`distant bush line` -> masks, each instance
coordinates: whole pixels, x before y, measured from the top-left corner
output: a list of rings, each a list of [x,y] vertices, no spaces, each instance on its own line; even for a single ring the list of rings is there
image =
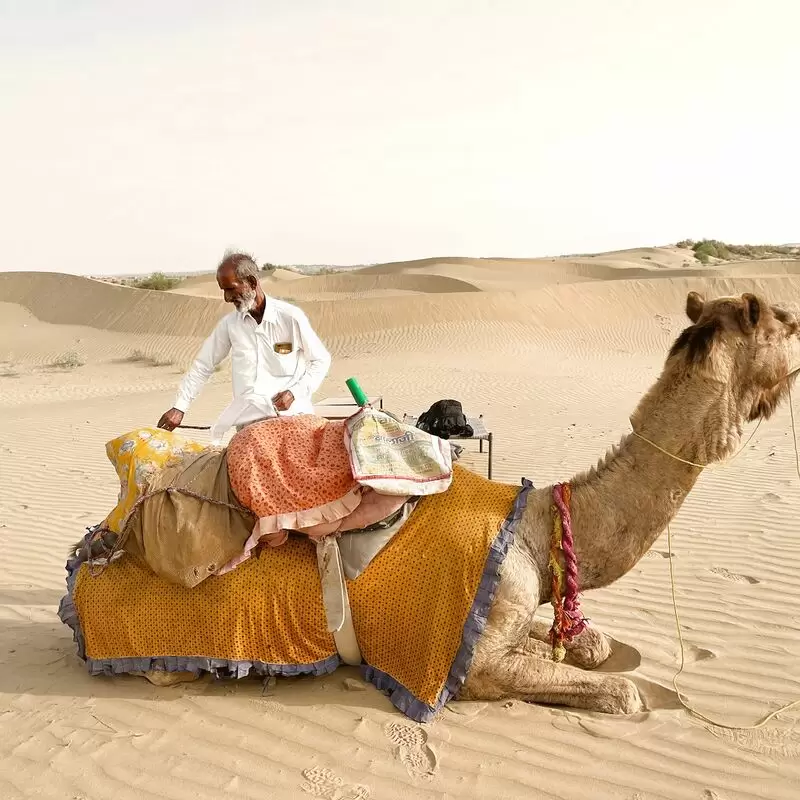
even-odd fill
[[[745,258],[754,259],[763,259],[779,256],[800,257],[800,247],[794,246],[754,245],[735,245],[712,239],[697,240],[687,239],[676,243],[676,247],[693,250],[697,260],[704,264],[708,264],[711,258],[722,260],[732,260]]]
[[[135,288],[162,291],[170,290],[176,286],[181,282],[182,278],[169,277],[161,272],[154,272],[146,277],[133,279],[129,284]]]

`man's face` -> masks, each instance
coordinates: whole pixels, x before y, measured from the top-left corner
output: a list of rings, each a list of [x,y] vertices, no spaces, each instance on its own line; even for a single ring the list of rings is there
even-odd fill
[[[251,311],[255,308],[257,296],[255,288],[247,282],[241,281],[237,278],[233,269],[224,268],[217,273],[217,281],[220,288],[223,292],[225,302],[232,303],[238,311],[247,313]]]

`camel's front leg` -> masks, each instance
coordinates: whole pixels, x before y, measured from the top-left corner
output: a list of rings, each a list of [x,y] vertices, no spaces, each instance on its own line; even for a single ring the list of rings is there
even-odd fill
[[[601,631],[593,626],[587,626],[575,639],[564,643],[566,654],[565,663],[585,669],[594,669],[606,661],[611,656],[611,648],[607,639]],[[529,637],[532,641],[527,644],[528,651],[534,654],[541,654],[542,650],[538,643],[547,643],[549,650],[549,626],[542,621],[533,621],[529,631]]]
[[[638,690],[632,682],[620,676],[590,672],[565,664],[560,664],[518,651],[513,651],[482,663],[470,671],[458,699],[485,700],[520,699],[524,701],[566,706],[613,714],[630,714],[641,710],[642,705]]]

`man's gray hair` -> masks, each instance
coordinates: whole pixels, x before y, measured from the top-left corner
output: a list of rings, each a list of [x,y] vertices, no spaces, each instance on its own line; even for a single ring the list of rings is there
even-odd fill
[[[225,267],[233,267],[238,281],[245,281],[249,278],[254,278],[258,283],[260,279],[259,269],[253,257],[247,253],[227,250],[217,269]]]

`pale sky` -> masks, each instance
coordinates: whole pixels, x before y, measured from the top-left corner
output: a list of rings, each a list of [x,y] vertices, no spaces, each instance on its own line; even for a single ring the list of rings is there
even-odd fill
[[[741,243],[800,241],[800,41],[796,0],[517,0],[299,0],[248,2],[233,0],[0,0],[0,226],[4,269],[104,273],[212,269],[227,246],[251,250],[260,262],[354,264],[432,256],[538,256],[664,244],[686,237],[713,237]]]

